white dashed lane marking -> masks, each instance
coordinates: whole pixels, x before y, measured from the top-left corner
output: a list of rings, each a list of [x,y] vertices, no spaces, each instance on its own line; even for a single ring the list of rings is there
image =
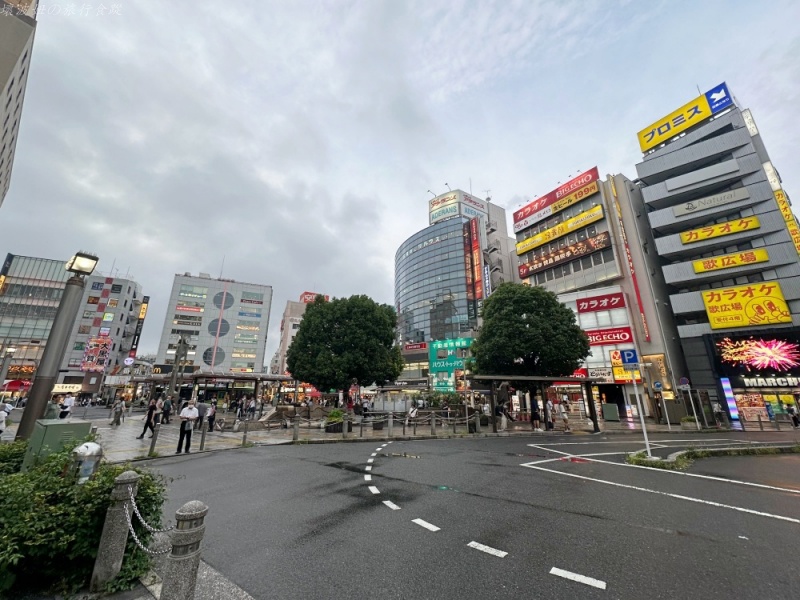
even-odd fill
[[[366,466],[365,469],[366,471],[370,471],[372,470],[372,466]]]
[[[373,453],[369,456],[373,457],[377,456],[377,453]]]
[[[379,452],[384,448],[382,447],[380,447],[375,450],[376,453]]]
[[[374,461],[374,459],[373,458],[369,458],[367,461],[367,463],[373,463]]]
[[[372,476],[369,474],[365,474],[364,477],[365,481],[370,481],[372,480]]]
[[[418,518],[411,521],[433,532],[439,531],[440,528],[428,522]]]
[[[550,570],[550,574],[581,583],[604,590],[606,589],[606,582],[589,577],[554,567]]]
[[[508,553],[479,543],[474,541],[467,544],[469,548],[470,547],[492,555],[496,556],[500,558],[504,558]]]
[[[387,500],[382,502],[388,507],[393,510],[399,510],[402,508],[390,501]]]
[[[369,490],[374,494],[380,494],[380,492],[376,486],[369,486]]]

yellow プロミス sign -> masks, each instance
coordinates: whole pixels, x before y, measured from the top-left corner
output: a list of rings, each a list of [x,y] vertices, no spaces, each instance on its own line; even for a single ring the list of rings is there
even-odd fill
[[[570,232],[600,220],[603,218],[603,208],[601,204],[570,219],[551,228],[541,232],[516,244],[516,251],[517,255],[521,255],[548,242],[563,236]]]
[[[792,318],[778,282],[774,281],[766,281],[735,287],[715,289],[702,292],[702,297],[711,328],[718,329],[786,323],[792,323]]]
[[[641,150],[646,151],[674,137],[681,132],[712,115],[711,109],[705,95],[701,95],[668,115],[660,119],[639,132],[638,137]]]
[[[756,249],[720,256],[712,257],[692,262],[695,273],[699,273],[743,266],[750,264],[765,262],[769,260],[769,256],[766,249]]]
[[[749,216],[730,221],[709,226],[680,233],[680,237],[682,244],[688,244],[737,233],[748,230],[759,229],[760,223],[756,216]]]

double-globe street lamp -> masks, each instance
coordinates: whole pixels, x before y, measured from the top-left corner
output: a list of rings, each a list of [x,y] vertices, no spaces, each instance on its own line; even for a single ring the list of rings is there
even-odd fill
[[[85,277],[91,275],[97,265],[98,257],[87,252],[78,252],[65,264],[65,269],[73,274],[67,281],[39,366],[36,373],[15,439],[28,439],[33,432],[36,420],[42,418],[58,376],[59,370],[81,302],[85,285]]]

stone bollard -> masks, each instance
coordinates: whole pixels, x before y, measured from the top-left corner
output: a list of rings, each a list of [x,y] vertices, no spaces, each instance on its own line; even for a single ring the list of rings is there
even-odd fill
[[[417,432],[417,420],[415,417],[413,420],[412,418],[413,431],[413,435],[416,436]]]
[[[204,451],[205,446],[206,434],[208,430],[208,421],[203,421],[201,425],[201,438],[200,442],[199,451]]]
[[[107,583],[114,579],[121,569],[129,530],[125,512],[125,505],[130,499],[129,485],[135,498],[137,493],[139,475],[132,471],[126,471],[115,478],[114,486],[111,496],[111,503],[107,510],[106,516],[96,559],[91,577],[90,588],[93,592],[103,591]],[[129,515],[132,511],[132,507],[128,507]]]
[[[481,428],[480,415],[477,411],[474,413],[475,421],[475,431],[476,435],[481,433]]]
[[[241,447],[246,447],[247,441],[248,425],[248,421],[244,421],[243,424],[243,435]]]
[[[457,418],[453,418],[453,434],[456,434],[457,432],[456,428],[457,426]]]
[[[779,431],[781,430],[780,427],[779,421],[778,414],[775,414],[775,421],[774,419],[776,430]]]
[[[190,600],[194,598],[198,571],[201,554],[200,549],[205,530],[204,520],[209,508],[204,503],[195,500],[185,504],[175,513],[176,523],[175,528],[171,533],[171,541],[172,549],[164,565],[163,579],[160,600]]]
[[[387,418],[388,420],[388,438],[392,438],[393,436],[393,413],[390,411]]]
[[[147,456],[154,456],[156,451],[156,445],[160,430],[160,423],[155,424],[153,432],[151,439],[149,451]]]
[[[431,425],[431,429],[430,433],[433,437],[434,436],[436,435],[435,426],[436,418],[435,413],[431,412],[430,415],[431,419],[430,423]]]
[[[293,425],[293,441],[296,442],[299,440],[300,420],[300,419],[299,415],[295,415]]]

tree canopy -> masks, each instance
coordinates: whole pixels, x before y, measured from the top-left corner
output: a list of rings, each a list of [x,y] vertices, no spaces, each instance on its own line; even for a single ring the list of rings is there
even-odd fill
[[[512,283],[502,283],[484,303],[482,313],[483,323],[477,337],[471,345],[475,371],[481,373],[514,376],[570,376],[581,364],[590,353],[589,341],[585,332],[577,325],[574,312],[559,302],[556,295],[541,288]]]
[[[396,314],[391,306],[377,303],[363,294],[329,301],[319,296],[307,306],[305,314],[287,354],[287,365],[289,371],[295,379],[312,384],[319,390],[346,389],[356,380],[360,386],[396,380],[402,370],[403,364],[400,348],[394,345],[396,321]]]

